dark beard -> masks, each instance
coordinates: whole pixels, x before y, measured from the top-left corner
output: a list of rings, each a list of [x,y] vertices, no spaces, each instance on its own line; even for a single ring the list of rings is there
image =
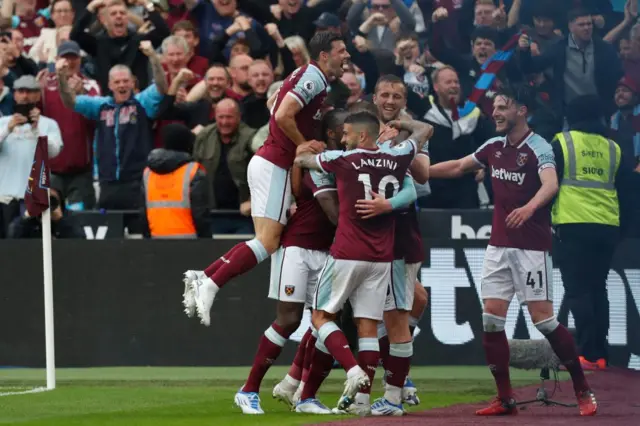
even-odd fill
[[[246,83],[238,84],[238,85],[241,89],[248,92],[252,92],[252,88],[249,84],[248,82],[244,82]]]

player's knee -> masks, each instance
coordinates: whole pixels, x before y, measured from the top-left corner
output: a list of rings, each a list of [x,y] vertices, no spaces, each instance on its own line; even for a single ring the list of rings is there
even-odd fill
[[[427,305],[428,301],[428,295],[426,289],[420,284],[415,286],[414,300],[411,313],[413,317],[420,317],[424,311]]]
[[[278,309],[277,315],[276,322],[279,326],[288,331],[294,332],[300,325],[302,317],[302,309]]]
[[[265,250],[269,255],[273,254],[279,248],[280,244],[280,233],[263,231],[263,232],[257,234],[253,241],[257,241]]]
[[[248,241],[247,240],[246,244],[251,250],[257,259],[257,263],[260,263],[268,258],[274,252],[270,252],[268,248],[263,244],[263,242],[256,238],[253,239]]]
[[[312,318],[311,319],[313,327],[318,331],[325,323],[333,321],[335,318],[328,313],[324,311],[318,310],[314,310],[312,314]]]
[[[540,333],[546,336],[550,334],[555,331],[559,324],[555,315],[537,322],[534,319],[534,324]]]
[[[504,331],[505,326],[506,322],[506,318],[502,317],[489,313],[483,313],[482,317],[483,321],[483,328],[484,332],[488,332],[491,333],[496,332],[500,332]]]

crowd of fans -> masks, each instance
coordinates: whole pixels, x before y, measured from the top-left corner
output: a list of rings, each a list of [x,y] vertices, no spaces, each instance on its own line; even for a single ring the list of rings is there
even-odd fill
[[[25,141],[48,135],[52,174],[52,195],[56,197],[57,221],[74,210],[135,210],[143,208],[142,180],[145,167],[170,168],[186,152],[167,149],[162,156],[148,156],[153,149],[163,147],[163,129],[174,123],[184,123],[196,136],[190,156],[204,166],[201,183],[207,209],[237,210],[244,216],[251,215],[246,171],[249,160],[266,138],[270,113],[266,103],[283,78],[310,60],[306,45],[317,30],[343,34],[352,60],[342,79],[331,82],[328,104],[346,110],[358,103],[374,103],[382,115],[395,109],[435,125],[435,134],[429,145],[433,163],[465,157],[496,133],[491,118],[492,98],[501,85],[525,82],[537,88],[537,107],[529,120],[534,129],[549,140],[565,126],[566,109],[573,99],[588,94],[598,95],[607,114],[610,133],[636,171],[640,171],[640,29],[637,0],[125,0],[2,0],[0,15],[0,179],[0,237],[24,236],[33,218],[24,218],[23,200],[34,151]],[[490,178],[482,170],[474,176],[445,181],[431,180],[429,195],[418,199],[421,208],[475,208],[491,204]],[[377,79],[390,74],[401,78],[409,89],[407,93],[375,94]],[[219,232],[246,232],[248,221],[225,219],[223,224],[211,221]],[[476,108],[467,108],[464,102],[488,80]],[[482,66],[492,58],[494,62],[491,74]]]

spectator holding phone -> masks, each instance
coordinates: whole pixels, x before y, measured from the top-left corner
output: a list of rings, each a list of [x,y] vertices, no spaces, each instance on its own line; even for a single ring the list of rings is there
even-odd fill
[[[8,226],[19,215],[32,166],[37,141],[39,136],[46,136],[48,140],[48,153],[50,158],[56,157],[61,150],[63,144],[58,124],[52,119],[42,116],[36,106],[40,100],[40,86],[33,76],[22,76],[14,82],[14,94],[15,106],[13,115],[0,118],[0,236],[5,237]]]

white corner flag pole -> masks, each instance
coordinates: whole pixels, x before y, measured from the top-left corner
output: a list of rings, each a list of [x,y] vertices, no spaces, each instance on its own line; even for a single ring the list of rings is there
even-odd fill
[[[55,389],[56,385],[54,323],[52,260],[51,216],[51,211],[49,207],[42,214],[42,233],[43,255],[44,288],[45,328],[46,362],[47,390]]]

